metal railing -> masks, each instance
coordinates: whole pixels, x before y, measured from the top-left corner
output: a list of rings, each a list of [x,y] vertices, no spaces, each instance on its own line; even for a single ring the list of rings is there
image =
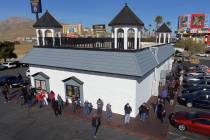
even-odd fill
[[[42,46],[51,47],[69,47],[86,48],[96,48],[113,49],[114,47],[114,39],[112,38],[76,38],[60,37],[62,38],[56,37],[55,38],[49,37],[45,37],[44,39],[41,37],[39,37],[39,46],[44,47]],[[117,49],[123,50],[124,48],[124,39],[122,38],[118,38],[117,45]],[[134,38],[128,38],[128,49],[134,49]],[[139,46],[139,38],[137,41],[137,46]]]

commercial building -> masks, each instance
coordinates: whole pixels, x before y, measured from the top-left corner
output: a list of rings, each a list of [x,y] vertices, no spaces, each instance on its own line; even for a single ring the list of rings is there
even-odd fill
[[[113,113],[124,115],[124,104],[129,103],[133,110],[131,114],[132,117],[136,117],[138,113],[138,109],[141,104],[148,101],[153,96],[158,96],[158,91],[159,83],[164,80],[166,75],[172,68],[174,49],[169,43],[142,49],[141,42],[141,34],[144,24],[126,4],[121,11],[117,15],[109,24],[112,28],[112,38],[80,38],[72,40],[68,38],[64,38],[60,36],[55,37],[54,33],[60,35],[62,27],[48,12],[41,17],[34,25],[37,33],[38,46],[34,47],[24,58],[21,62],[30,64],[31,80],[32,86],[36,87],[37,90],[43,89],[49,92],[52,90],[63,98],[63,100],[71,102],[72,95],[76,95],[81,101],[82,106],[85,100],[92,103],[94,108],[96,108],[96,102],[99,98],[103,100],[104,104],[111,103]],[[52,36],[51,39],[42,37],[40,37],[39,33],[43,33],[45,34],[51,32]],[[134,33],[134,39],[129,39],[129,30]],[[42,21],[52,21],[48,23]]]
[[[64,36],[71,37],[79,37],[83,36],[83,28],[82,24],[66,24],[64,25],[63,26],[63,32]]]
[[[209,15],[207,14],[188,14],[190,15],[179,16],[178,20],[179,20],[178,24],[178,28],[177,37],[180,38],[192,38],[194,40],[206,43],[208,45],[210,45],[210,27],[209,23],[210,23],[209,19]]]

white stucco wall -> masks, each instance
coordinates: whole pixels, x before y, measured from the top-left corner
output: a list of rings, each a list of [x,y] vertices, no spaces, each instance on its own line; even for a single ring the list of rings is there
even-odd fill
[[[61,81],[63,80],[70,77],[74,76],[80,80],[84,82],[83,87],[84,100],[87,100],[93,104],[94,108],[96,108],[96,101],[100,98],[103,100],[104,104],[104,110],[107,103],[111,103],[112,107],[112,111],[119,114],[124,115],[124,106],[127,102],[130,103],[130,104],[133,109],[137,107],[135,107],[136,85],[136,80],[132,80],[119,78],[105,76],[101,76],[88,74],[79,73],[67,71],[55,70],[43,68],[34,67],[30,67],[31,76],[32,75],[38,72],[42,72],[49,76],[50,90],[53,90],[56,94],[60,94],[63,99],[65,100],[65,90],[64,83]],[[131,114],[132,117],[134,117],[136,113],[134,110]],[[34,80],[35,79],[31,78],[32,86],[34,86]],[[141,93],[142,97],[139,97],[143,99],[145,98]]]
[[[150,74],[142,81],[140,83],[136,82],[136,103],[135,103],[136,105],[134,111],[136,116],[137,114],[138,116],[139,111],[138,110],[139,106],[145,102],[147,102],[152,95],[153,94],[152,91],[152,83],[154,79],[154,71]]]

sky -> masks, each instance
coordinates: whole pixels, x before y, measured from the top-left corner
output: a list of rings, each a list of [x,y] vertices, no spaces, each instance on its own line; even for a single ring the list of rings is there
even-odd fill
[[[146,27],[150,24],[154,26],[154,20],[155,16],[162,16],[165,22],[169,21],[173,24],[170,26],[174,29],[178,28],[177,27],[178,21],[178,16],[183,15],[195,13],[201,13],[210,14],[210,0],[42,0],[42,5],[43,11],[42,15],[47,9],[60,23],[83,23],[86,27],[90,27],[94,24],[108,24],[114,17],[123,7],[126,2],[128,5],[140,19],[144,22]],[[6,19],[10,17],[22,17],[26,18],[35,19],[35,15],[31,14],[30,0],[1,0],[0,11],[0,20]]]

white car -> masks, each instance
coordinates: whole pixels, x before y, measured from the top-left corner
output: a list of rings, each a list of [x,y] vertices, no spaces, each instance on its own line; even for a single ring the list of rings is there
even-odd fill
[[[26,77],[30,77],[30,71],[29,68],[26,72]]]
[[[6,62],[1,65],[4,66],[8,68],[13,68],[18,66],[14,63],[12,62]]]
[[[204,53],[200,53],[195,55],[198,55],[196,56],[204,57],[208,57],[209,55]]]

